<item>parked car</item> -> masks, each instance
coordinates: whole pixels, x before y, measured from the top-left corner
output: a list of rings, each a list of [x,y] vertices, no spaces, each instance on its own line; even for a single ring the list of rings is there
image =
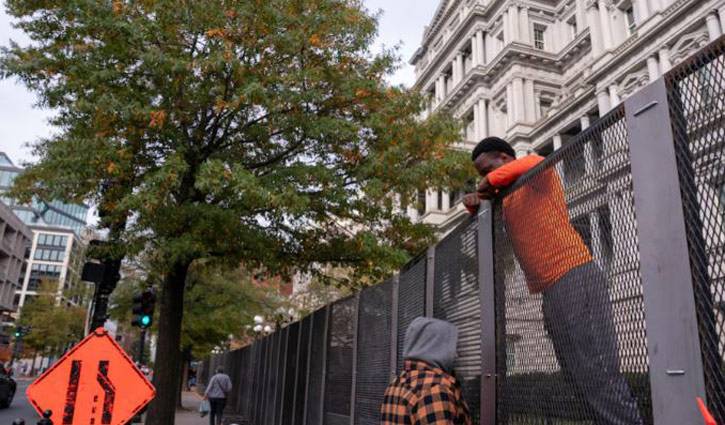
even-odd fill
[[[15,380],[10,376],[5,368],[0,367],[0,408],[8,408],[11,404],[13,400],[17,388],[17,384]]]

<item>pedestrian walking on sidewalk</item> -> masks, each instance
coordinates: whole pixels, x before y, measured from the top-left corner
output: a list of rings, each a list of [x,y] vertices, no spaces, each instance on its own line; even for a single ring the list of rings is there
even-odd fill
[[[453,374],[453,367],[457,353],[458,329],[453,325],[444,321],[430,318],[418,317],[409,326],[405,335],[403,356],[405,361],[403,370],[394,382],[387,388],[381,410],[381,418],[380,425],[401,425],[405,424],[426,425],[472,425],[468,408],[463,399],[460,384]]]
[[[215,373],[210,380],[205,392],[204,398],[209,400],[210,406],[210,413],[209,417],[210,421],[210,425],[222,425],[223,413],[226,406],[227,395],[232,391],[232,383],[230,377],[224,373],[224,369],[222,366],[218,366],[215,371]]]

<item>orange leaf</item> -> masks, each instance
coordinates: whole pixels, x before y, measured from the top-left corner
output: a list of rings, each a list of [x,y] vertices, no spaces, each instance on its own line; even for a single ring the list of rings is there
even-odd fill
[[[237,16],[237,12],[232,10],[227,10],[226,12],[225,10],[225,15],[230,18],[235,18]]]
[[[317,35],[315,34],[310,37],[309,41],[313,46],[317,46],[319,47],[322,43],[320,37]]]
[[[122,8],[122,3],[120,2],[122,1],[116,0],[113,2],[112,9],[113,7],[113,12],[117,14],[121,12]]]
[[[150,123],[150,127],[161,127],[164,125],[166,118],[167,114],[165,110],[160,110],[158,111],[153,111],[150,113],[151,119]]]
[[[109,162],[109,163],[106,170],[108,174],[113,174],[116,169],[117,168],[115,163],[113,162]]]

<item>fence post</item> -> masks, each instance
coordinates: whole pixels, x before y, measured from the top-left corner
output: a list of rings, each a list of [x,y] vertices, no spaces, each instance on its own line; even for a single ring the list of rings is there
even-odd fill
[[[331,309],[329,304],[325,306],[325,323],[323,335],[322,366],[322,375],[320,397],[319,404],[320,402],[320,423],[316,425],[323,425],[325,421],[325,400],[327,365],[327,356],[329,333]]]
[[[496,366],[496,343],[495,302],[494,293],[495,289],[494,270],[493,219],[493,209],[491,201],[484,201],[480,208],[477,218],[478,236],[478,276],[480,304],[481,336],[481,359],[480,424],[496,424],[497,371]]]
[[[628,130],[634,195],[634,208],[636,213],[642,278],[654,422],[658,425],[677,425],[701,422],[701,417],[694,398],[705,395],[704,379],[693,287],[679,178],[665,82],[662,77],[625,101],[626,121]]]
[[[398,316],[399,312],[398,308],[399,292],[399,274],[393,278],[393,281],[391,306],[391,339],[390,362],[390,377],[389,381],[392,382],[397,375],[397,357],[398,323]]]
[[[435,265],[435,245],[433,245],[428,247],[426,257],[426,265],[425,298],[425,317],[433,317],[434,309],[434,297]]]
[[[357,379],[357,359],[358,337],[358,332],[359,312],[361,293],[359,290],[355,295],[354,306],[352,353],[352,374],[350,414],[350,425],[355,425],[355,406]]]
[[[312,354],[311,349],[314,336],[314,323],[315,319],[314,314],[310,316],[309,330],[309,334],[307,347],[304,348],[307,350],[307,356],[305,378],[305,392],[304,405],[302,415],[302,424],[300,425],[305,425],[307,421],[307,409],[309,401],[310,372],[311,366],[311,360]]]

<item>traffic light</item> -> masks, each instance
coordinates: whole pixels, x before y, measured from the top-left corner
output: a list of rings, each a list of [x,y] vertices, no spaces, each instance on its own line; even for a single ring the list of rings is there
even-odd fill
[[[18,326],[15,331],[14,333],[15,339],[20,338],[25,335],[29,333],[31,329],[29,326]]]
[[[147,328],[151,326],[153,320],[153,316],[155,305],[155,295],[150,291],[145,291],[144,293],[133,295],[133,304],[132,311],[133,315],[132,320],[132,325],[143,328]]]

